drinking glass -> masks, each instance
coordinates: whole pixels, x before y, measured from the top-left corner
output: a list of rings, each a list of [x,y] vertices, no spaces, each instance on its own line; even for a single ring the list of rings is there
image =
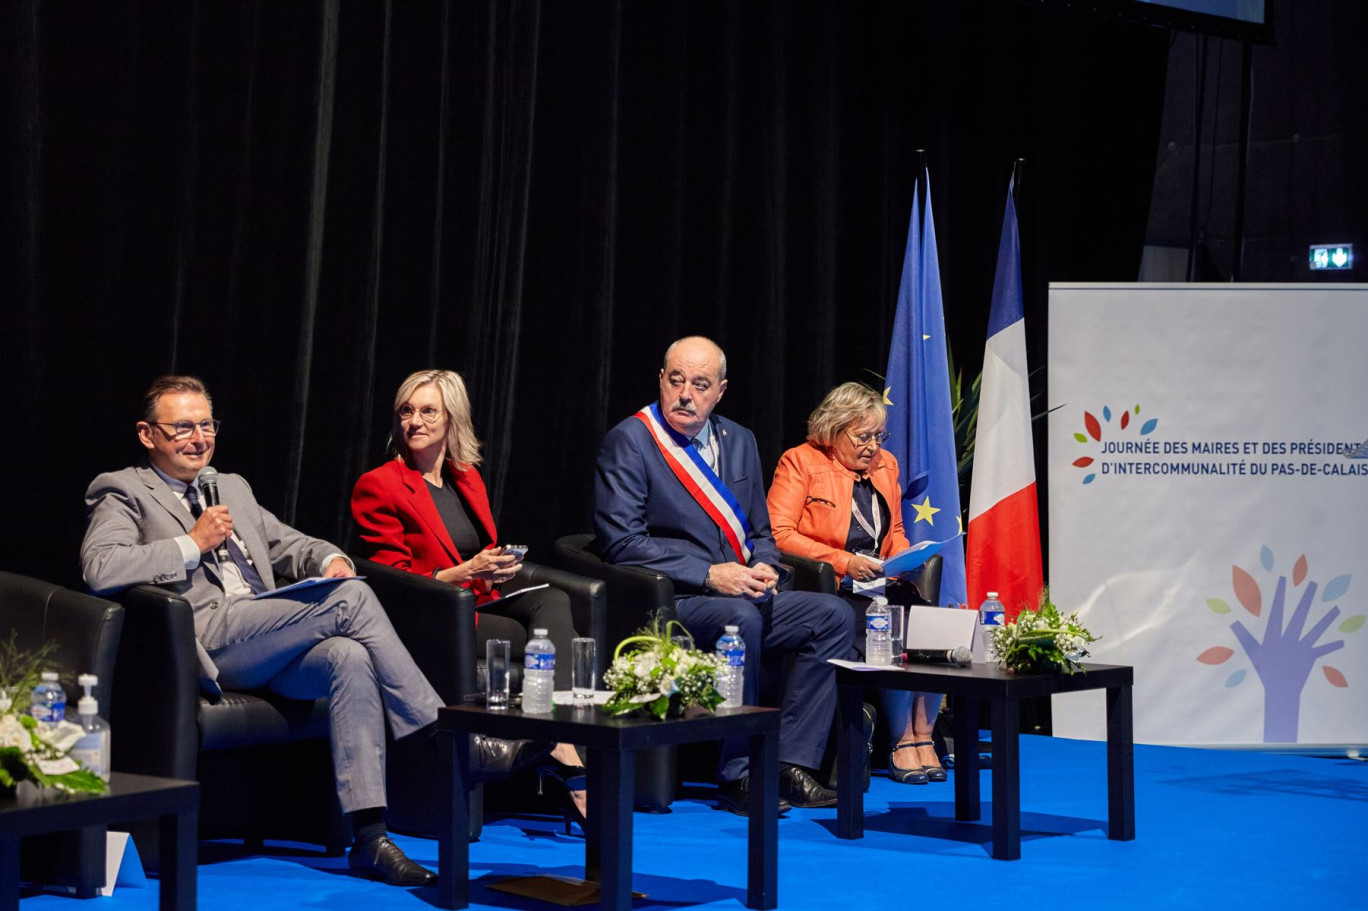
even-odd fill
[[[906,644],[905,625],[905,606],[890,604],[890,632],[892,659],[891,664],[899,667],[904,664],[904,656]]]
[[[571,640],[571,673],[573,700],[576,705],[587,705],[593,702],[596,683],[597,669],[596,640],[588,637],[578,637]]]
[[[486,675],[487,679],[486,706],[492,710],[506,709],[509,701],[510,685],[510,661],[511,645],[509,640],[493,639],[487,641],[486,652]]]

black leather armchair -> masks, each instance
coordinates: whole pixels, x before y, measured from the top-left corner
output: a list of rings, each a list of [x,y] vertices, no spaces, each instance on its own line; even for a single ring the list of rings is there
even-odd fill
[[[109,719],[113,732],[113,765],[116,770],[196,781],[201,783],[200,830],[201,838],[242,838],[253,844],[268,838],[321,844],[329,854],[341,854],[351,837],[336,800],[329,747],[326,699],[298,702],[263,691],[249,693],[226,691],[213,702],[200,691],[192,608],[187,601],[163,589],[147,585],[130,588],[117,596],[125,608],[125,625],[114,673],[114,694]],[[155,862],[156,825],[130,826],[144,862]]]
[[[658,572],[639,567],[607,564],[600,559],[593,534],[578,534],[560,537],[553,546],[553,559],[560,568],[575,574],[599,580],[603,583],[606,601],[603,621],[587,634],[596,639],[600,657],[600,672],[606,668],[616,644],[648,624],[653,615],[659,614],[663,622],[675,619],[673,583],[668,577]]]
[[[789,587],[795,590],[802,591],[835,593],[837,589],[836,575],[832,565],[824,561],[809,558],[792,553],[780,551],[781,562],[790,569]]]
[[[612,661],[612,651],[619,642],[649,623],[657,614],[663,622],[675,619],[673,582],[663,574],[639,567],[615,565],[603,562],[597,552],[594,534],[579,534],[560,537],[553,546],[553,560],[561,568],[575,574],[599,580],[606,586],[607,606],[603,623],[589,630],[597,642],[600,676]],[[666,811],[674,799],[677,759],[674,747],[661,747],[637,753],[635,806],[657,812]]]
[[[890,603],[906,605],[937,605],[939,600],[942,559],[941,554],[935,554],[925,562],[922,570],[915,578],[908,580],[899,579],[890,581],[886,587],[886,593]],[[790,552],[781,552],[781,559],[792,571],[791,585],[795,589],[804,591],[837,592],[837,583],[834,568],[827,562],[804,557]]]
[[[546,584],[566,593],[570,600],[572,624],[579,636],[591,637],[601,644],[608,619],[606,583],[600,579],[525,560],[515,580],[504,585],[509,591]],[[520,684],[527,632],[516,620],[484,613],[480,619],[477,637],[476,659],[482,675],[484,664],[484,643],[491,638],[509,639],[511,643],[511,669],[515,692]],[[569,656],[562,656],[562,660],[569,661]]]
[[[0,635],[13,636],[13,643],[23,651],[34,652],[49,642],[55,646],[44,667],[59,672],[59,680],[68,697],[68,716],[75,716],[80,690],[76,677],[93,672],[100,680],[94,691],[103,717],[107,718],[114,685],[114,668],[124,621],[124,609],[117,604],[23,575],[0,571]],[[23,840],[21,876],[27,880],[74,888],[81,897],[93,897],[104,882],[105,828],[93,827],[75,832]]]
[[[192,611],[185,600],[153,586],[139,586],[120,595],[131,617],[116,674],[120,695],[114,707],[116,769],[201,781],[200,835],[204,838],[280,839],[319,844],[330,854],[341,854],[350,840],[350,830],[337,805],[328,737],[327,699],[296,701],[266,691],[225,693],[214,701],[199,691]],[[357,570],[375,590],[399,636],[445,702],[454,703],[477,691],[475,599],[468,590],[357,558]],[[425,736],[387,744],[387,821],[395,830],[420,834],[436,833],[436,751]],[[155,828],[134,829],[143,857],[154,857]],[[481,794],[473,793],[470,838],[478,838],[481,828]]]
[[[940,593],[943,559],[940,554],[935,554],[926,561],[920,574],[908,580],[892,580],[886,587],[889,600],[891,604],[934,606],[940,605]]]

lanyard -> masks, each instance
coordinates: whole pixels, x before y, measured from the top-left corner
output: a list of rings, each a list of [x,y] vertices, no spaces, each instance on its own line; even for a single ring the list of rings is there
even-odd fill
[[[880,533],[882,526],[882,516],[876,499],[877,493],[873,488],[871,483],[871,510],[873,514],[873,524],[864,516],[859,506],[858,501],[852,488],[851,510],[852,515],[856,521],[865,532],[870,535],[876,549],[879,547]]]

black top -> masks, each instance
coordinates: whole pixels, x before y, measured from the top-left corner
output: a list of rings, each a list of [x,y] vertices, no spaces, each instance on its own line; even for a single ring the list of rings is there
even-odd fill
[[[465,502],[454,485],[449,480],[440,488],[425,479],[437,510],[459,554],[465,559],[481,550],[490,543],[482,527],[474,521]]]
[[[877,508],[880,520],[878,524],[879,538],[876,542],[857,520],[852,512],[845,550],[849,552],[863,551],[879,553],[881,543],[887,535],[891,514],[882,496],[874,487],[871,479],[867,477],[855,481],[853,492],[854,502],[868,523],[874,527],[873,517]]]

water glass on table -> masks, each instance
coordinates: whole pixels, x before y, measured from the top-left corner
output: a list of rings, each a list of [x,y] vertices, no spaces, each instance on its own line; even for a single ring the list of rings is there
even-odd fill
[[[509,703],[510,685],[510,666],[511,644],[509,640],[499,639],[490,639],[486,645],[486,707],[492,710],[506,709]]]
[[[573,700],[576,706],[584,706],[593,704],[597,675],[597,665],[596,642],[592,637],[578,637],[571,640],[571,676]]]
[[[890,620],[891,664],[895,666],[903,666],[906,646],[906,636],[905,621],[906,609],[904,605],[890,604]]]

